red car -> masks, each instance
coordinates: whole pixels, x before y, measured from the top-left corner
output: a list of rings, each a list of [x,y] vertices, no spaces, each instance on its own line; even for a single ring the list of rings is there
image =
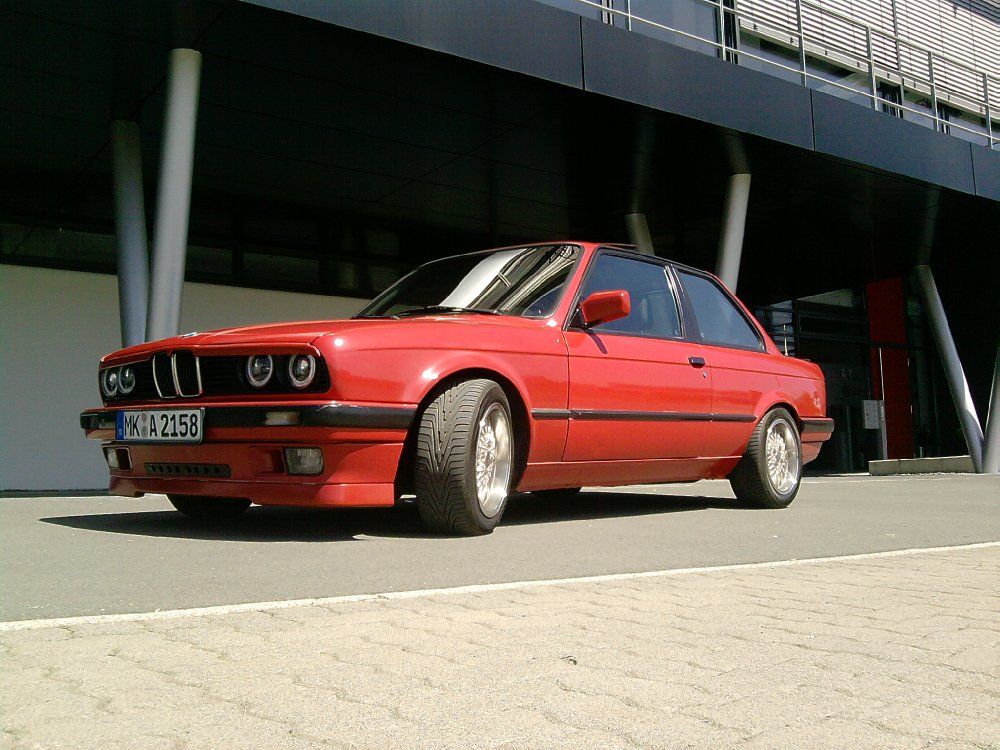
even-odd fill
[[[432,261],[400,280],[350,320],[265,325],[186,335],[120,350],[102,359],[98,375],[104,406],[80,415],[87,436],[102,441],[111,474],[110,492],[128,497],[163,492],[182,513],[207,519],[236,515],[252,505],[391,506],[405,495],[414,495],[422,519],[435,530],[461,534],[488,533],[496,526],[513,491],[570,495],[582,486],[657,483],[728,477],[738,499],[748,505],[779,508],[791,503],[799,487],[802,465],[815,458],[834,425],[825,415],[825,383],[817,365],[783,356],[745,307],[711,274],[612,245],[563,242],[498,249]]]

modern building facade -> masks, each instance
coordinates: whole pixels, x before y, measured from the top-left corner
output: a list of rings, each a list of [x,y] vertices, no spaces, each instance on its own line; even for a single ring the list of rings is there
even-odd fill
[[[0,0],[0,24],[9,31],[0,55],[0,315],[2,323],[0,489],[96,489],[106,478],[100,452],[80,435],[75,415],[95,402],[97,357],[128,341],[226,325],[347,315],[411,267],[435,257],[488,246],[560,238],[630,241],[660,255],[718,272],[757,312],[781,347],[823,365],[838,431],[822,457],[824,470],[863,470],[872,458],[969,453],[980,469],[997,471],[1000,426],[997,370],[1000,312],[1000,10],[986,0],[365,0],[165,0],[146,3]]]

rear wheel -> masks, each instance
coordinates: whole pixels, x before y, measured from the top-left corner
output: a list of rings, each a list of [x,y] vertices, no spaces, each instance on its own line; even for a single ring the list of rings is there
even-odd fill
[[[205,520],[223,520],[235,517],[246,511],[251,506],[251,501],[239,498],[223,498],[203,496],[168,495],[168,499],[177,510],[190,517]]]
[[[800,486],[802,467],[800,438],[794,419],[788,411],[781,407],[767,413],[755,428],[743,457],[729,477],[732,488],[738,500],[748,506],[773,509],[786,507],[792,502]]]
[[[422,414],[418,429],[415,456],[415,489],[420,516],[432,530],[453,534],[476,535],[491,532],[500,520],[507,503],[514,467],[514,433],[508,400],[502,388],[492,380],[476,379],[457,383],[438,395]]]

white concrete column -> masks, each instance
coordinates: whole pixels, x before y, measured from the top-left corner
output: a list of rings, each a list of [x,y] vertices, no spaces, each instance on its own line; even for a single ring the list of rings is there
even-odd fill
[[[732,292],[736,292],[740,268],[750,191],[751,177],[749,173],[732,174],[728,181],[722,220],[722,228],[718,250],[716,274]]]
[[[169,60],[162,150],[159,176],[147,334],[148,341],[174,336],[179,332],[181,303],[186,255],[196,122],[198,105],[202,55],[193,49],[176,49],[171,51]]]
[[[636,246],[639,252],[650,255],[655,255],[655,253],[651,239],[645,214],[636,212],[625,215],[626,228],[630,243]]]
[[[987,419],[984,443],[983,468],[983,473],[1000,473],[1000,346],[999,344],[995,361],[992,390]]]
[[[116,120],[111,123],[111,141],[118,277],[119,303],[122,346],[132,346],[145,341],[149,277],[149,265],[142,171],[141,136],[138,124],[132,121]]]
[[[975,471],[981,474],[983,470],[983,448],[984,436],[961,362],[958,355],[939,293],[929,265],[920,264],[914,268],[920,294],[931,325],[931,329],[942,361],[949,387],[959,418]]]

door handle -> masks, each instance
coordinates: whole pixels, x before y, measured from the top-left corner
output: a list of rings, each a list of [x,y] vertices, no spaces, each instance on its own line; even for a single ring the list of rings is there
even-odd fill
[[[688,359],[691,366],[698,368],[704,367],[706,363],[705,359],[702,357],[691,356]]]

